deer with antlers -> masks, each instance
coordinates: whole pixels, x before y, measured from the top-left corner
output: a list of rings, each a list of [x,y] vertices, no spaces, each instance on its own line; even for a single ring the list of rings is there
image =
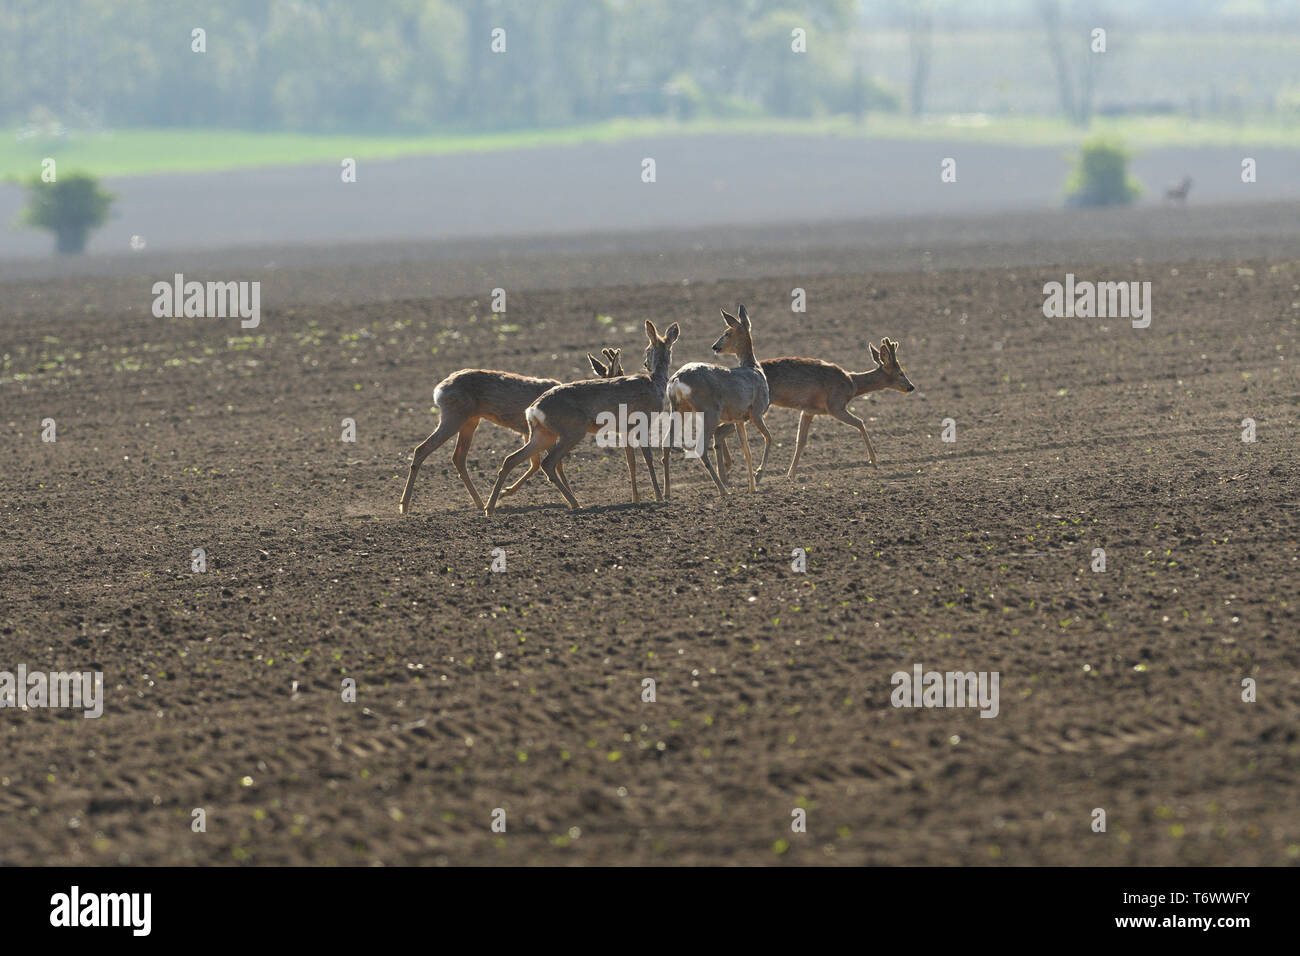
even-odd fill
[[[399,513],[408,514],[416,476],[424,459],[454,435],[458,437],[452,460],[477,509],[483,509],[484,505],[466,468],[466,461],[473,438],[480,421],[485,420],[525,435],[529,432],[524,412],[541,395],[562,383],[557,380],[523,376],[512,373],[485,369],[463,369],[450,375],[434,388],[434,403],[440,411],[438,429],[414,449],[407,479],[399,506]],[[621,350],[606,348],[601,351],[609,365],[604,365],[588,352],[588,358],[595,373],[603,379],[624,375],[620,359]],[[534,456],[529,471],[503,492],[508,497],[541,468],[540,456]]]
[[[628,415],[639,413],[648,417],[662,413],[673,345],[681,332],[675,322],[660,336],[653,322],[647,319],[645,326],[648,342],[644,364],[648,374],[570,383],[552,388],[536,399],[525,411],[528,438],[524,445],[504,459],[484,512],[489,516],[493,513],[508,475],[526,458],[535,458],[545,452],[540,467],[574,511],[580,507],[562,470],[562,461],[586,435],[600,431],[602,418],[617,413],[622,405]],[[634,502],[639,501],[636,485],[634,448],[628,443],[626,451]],[[657,500],[662,500],[649,445],[642,447]]]
[[[848,404],[855,398],[871,392],[890,389],[906,393],[916,390],[899,363],[897,352],[899,342],[882,337],[880,350],[873,345],[869,346],[876,368],[866,372],[850,372],[833,363],[810,358],[784,357],[763,361],[761,365],[768,382],[772,405],[801,411],[795,454],[786,475],[793,480],[814,419],[818,415],[828,415],[857,429],[864,439],[871,468],[877,469],[876,456],[863,422],[848,409]],[[728,470],[731,466],[731,457],[725,441],[733,427],[725,424],[716,433],[723,465]]]

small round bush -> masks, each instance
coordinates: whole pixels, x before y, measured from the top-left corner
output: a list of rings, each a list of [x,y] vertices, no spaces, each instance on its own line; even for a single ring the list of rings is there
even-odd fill
[[[1129,153],[1116,141],[1101,137],[1094,137],[1084,142],[1074,160],[1074,167],[1067,185],[1067,204],[1071,206],[1098,207],[1131,204],[1141,192],[1141,187],[1128,173]]]
[[[28,225],[52,231],[55,235],[57,252],[68,254],[83,253],[89,233],[106,221],[114,196],[101,188],[96,178],[86,174],[73,174],[46,183],[38,177],[28,183],[29,202],[23,213],[23,219]]]

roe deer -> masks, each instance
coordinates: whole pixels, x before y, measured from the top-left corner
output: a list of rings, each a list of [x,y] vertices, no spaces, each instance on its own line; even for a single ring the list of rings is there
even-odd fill
[[[673,344],[679,336],[679,326],[674,322],[661,337],[652,321],[646,319],[645,326],[648,341],[645,364],[648,374],[570,383],[552,388],[536,399],[525,412],[528,429],[528,441],[504,460],[484,511],[489,517],[493,512],[507,477],[523,460],[546,452],[540,466],[574,511],[579,507],[561,467],[563,460],[587,434],[599,431],[598,416],[606,412],[617,415],[620,407],[625,406],[628,415],[639,412],[649,417],[662,412]],[[657,500],[662,500],[649,445],[641,447]],[[636,483],[634,448],[629,444],[625,448],[635,503],[639,501]]]
[[[855,398],[871,392],[889,389],[907,393],[915,389],[899,363],[897,356],[898,342],[882,338],[880,351],[873,344],[868,347],[878,367],[868,372],[850,372],[835,364],[811,358],[787,357],[765,360],[761,364],[768,382],[772,405],[801,410],[797,446],[786,477],[793,480],[814,416],[829,415],[857,429],[865,439],[870,466],[877,469],[875,454],[863,422],[847,409],[848,404]],[[732,426],[724,425],[717,432],[723,463],[728,470],[731,466],[731,458],[726,442]]]
[[[530,404],[546,391],[562,383],[557,380],[522,376],[513,373],[481,369],[463,369],[450,375],[434,388],[434,402],[440,413],[439,425],[432,435],[415,447],[398,513],[408,513],[416,476],[424,460],[453,435],[459,435],[452,461],[477,507],[482,510],[483,503],[469,475],[465,464],[474,434],[482,419],[523,434],[528,431],[524,413]],[[607,369],[587,353],[596,374],[602,377],[622,375],[622,368],[618,361],[619,350],[606,348],[603,352],[611,364]],[[528,472],[504,492],[508,496],[540,469],[540,457],[534,457]]]
[[[772,445],[772,438],[762,419],[770,404],[768,382],[754,352],[750,321],[745,307],[741,304],[738,317],[721,310],[728,328],[712,347],[715,354],[736,354],[740,359],[739,365],[733,368],[704,363],[689,363],[678,370],[668,385],[668,395],[674,422],[678,420],[676,413],[700,412],[703,417],[700,457],[721,495],[729,493],[724,474],[721,478],[708,458],[708,449],[712,444],[720,470],[721,461],[715,435],[721,423],[735,423],[746,462],[750,492],[755,492]],[[753,468],[745,427],[747,421],[752,422],[765,439],[763,458],[756,473]],[[663,458],[665,497],[670,495],[669,465],[671,441],[664,445]]]
[[[1165,199],[1176,203],[1180,205],[1185,205],[1189,191],[1194,182],[1190,176],[1184,176],[1182,180],[1176,184],[1170,184],[1165,190]]]

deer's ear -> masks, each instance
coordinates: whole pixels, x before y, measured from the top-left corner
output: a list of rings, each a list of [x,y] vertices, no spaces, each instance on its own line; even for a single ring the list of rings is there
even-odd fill
[[[870,353],[874,361],[878,364],[883,364],[881,355],[874,344],[869,344]]]
[[[594,372],[599,376],[604,377],[608,369],[596,359],[591,353],[586,353],[590,364]]]
[[[722,316],[729,327],[739,327],[740,324],[736,317],[727,312],[724,308],[721,311]]]
[[[657,341],[658,337],[657,329],[651,320],[647,319],[645,322],[645,329],[649,340],[653,343]]]
[[[739,317],[742,327],[746,329],[750,329],[751,325],[747,311],[743,304],[739,306]]]
[[[679,324],[675,322],[666,330],[665,337],[665,343],[670,346],[678,339],[680,332]]]

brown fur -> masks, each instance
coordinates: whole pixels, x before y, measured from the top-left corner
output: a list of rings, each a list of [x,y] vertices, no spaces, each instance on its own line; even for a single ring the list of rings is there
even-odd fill
[[[747,477],[751,492],[755,492],[773,442],[763,418],[770,404],[769,388],[762,366],[755,357],[751,325],[746,309],[741,305],[738,317],[721,310],[728,328],[712,347],[716,354],[736,354],[741,362],[734,368],[704,363],[691,363],[680,368],[669,383],[668,394],[673,413],[699,412],[703,417],[701,460],[721,496],[729,492],[720,458],[716,468],[708,460],[708,448],[713,445],[716,458],[719,453],[714,438],[720,425],[732,422],[739,435],[747,466]],[[753,423],[765,439],[763,458],[758,470],[754,472],[745,429],[746,421]],[[662,449],[666,498],[670,490],[670,442]]]
[[[884,338],[879,350],[873,345],[869,348],[878,367],[866,372],[849,372],[836,364],[812,358],[784,357],[761,362],[768,381],[772,405],[801,410],[796,450],[786,477],[793,480],[814,416],[829,415],[858,429],[865,441],[871,466],[877,468],[874,450],[866,434],[865,425],[846,408],[851,400],[869,392],[891,389],[903,392],[915,390],[897,359],[898,342]],[[725,426],[718,431],[719,454],[725,466],[730,467],[731,457],[725,441],[731,430]]]
[[[648,341],[645,366],[649,374],[572,383],[552,388],[536,399],[527,411],[528,441],[504,460],[484,512],[489,516],[493,513],[506,478],[524,459],[546,453],[540,467],[574,510],[580,507],[561,469],[564,457],[588,434],[598,431],[597,417],[603,412],[618,414],[619,405],[625,405],[629,415],[634,412],[649,414],[662,411],[672,346],[681,332],[677,324],[672,324],[661,338],[652,322],[647,320],[645,324]],[[625,449],[634,501],[638,502],[634,450],[629,444]],[[642,447],[657,500],[662,498],[649,447]]]
[[[562,383],[557,380],[523,376],[508,372],[482,369],[464,369],[451,374],[435,387],[434,394],[440,416],[437,430],[415,448],[399,508],[400,513],[408,513],[415,479],[423,461],[454,434],[459,435],[452,461],[479,510],[484,506],[465,465],[472,439],[480,421],[485,420],[522,434],[529,432],[524,412],[540,395]],[[597,375],[608,377],[623,374],[619,356],[621,350],[605,348],[602,352],[611,365],[603,366],[588,353],[588,357]],[[504,492],[508,497],[541,468],[539,456],[534,458],[528,472]]]

